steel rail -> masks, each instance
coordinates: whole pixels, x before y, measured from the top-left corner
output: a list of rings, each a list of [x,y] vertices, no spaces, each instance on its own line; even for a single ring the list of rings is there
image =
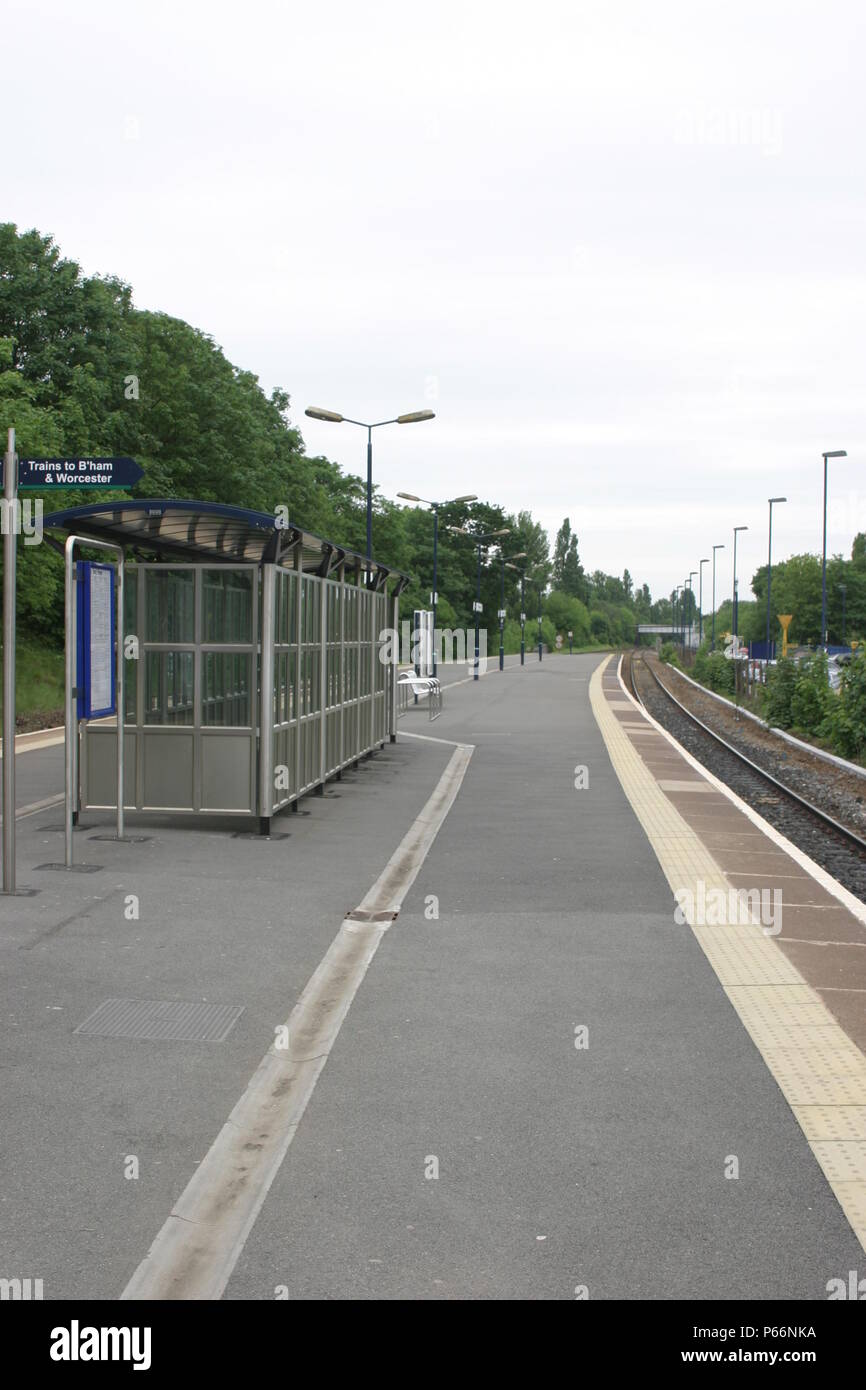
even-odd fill
[[[793,790],[730,743],[683,705],[664,684],[649,664],[641,657],[642,664],[652,677],[658,687],[683,715],[755,773],[807,812],[822,822],[866,855],[866,841],[855,832]],[[629,681],[634,697],[644,709],[644,703],[637,689],[634,677],[634,655],[629,658]]]

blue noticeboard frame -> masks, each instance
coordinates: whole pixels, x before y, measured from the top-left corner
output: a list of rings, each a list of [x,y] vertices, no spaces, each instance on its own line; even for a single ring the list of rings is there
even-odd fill
[[[76,590],[77,664],[77,716],[79,720],[105,717],[116,714],[116,593],[114,579],[114,566],[79,560],[76,564],[77,578]],[[93,603],[94,599],[93,572],[107,573],[109,577],[109,618],[107,635],[104,621],[94,623]],[[93,705],[93,674],[94,654],[108,665],[110,697],[109,704],[99,707]],[[100,602],[97,588],[95,601]]]

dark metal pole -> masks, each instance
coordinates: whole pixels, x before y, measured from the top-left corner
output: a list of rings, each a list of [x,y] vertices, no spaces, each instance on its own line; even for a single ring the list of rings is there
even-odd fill
[[[434,522],[433,551],[433,579],[432,598],[433,636],[432,674],[435,679],[437,673],[437,649],[438,643],[436,633],[437,585],[437,560],[438,538],[438,504],[433,504]]]
[[[827,610],[826,577],[827,522],[828,470],[828,454],[823,454],[824,470],[823,519],[822,579],[821,643],[826,649],[827,643]]]
[[[691,579],[686,581],[683,590],[684,603],[683,607],[681,641],[681,649],[683,662],[685,665],[686,633],[686,627],[690,611],[690,607],[686,600],[686,596],[690,591],[690,587]]]
[[[500,632],[499,657],[499,667],[500,671],[504,671],[504,640],[505,586],[505,559],[504,554],[501,557],[501,603],[499,616]]]
[[[521,571],[521,596],[520,605],[521,635],[520,654],[521,666],[525,665],[525,621],[526,617],[525,610],[525,571]]]
[[[767,586],[766,629],[766,661],[770,661],[770,626],[771,604],[771,565],[772,543],[772,509],[773,503],[770,499],[769,506],[768,556]]]
[[[712,608],[713,606],[712,621],[711,650],[715,651],[715,630],[716,608],[716,551],[724,547],[723,542],[713,546],[712,561],[713,567],[712,590]]]
[[[538,589],[538,657],[540,663],[542,660],[542,586],[539,582]]]
[[[366,515],[366,548],[367,570],[367,582],[369,587],[372,580],[372,450],[372,426],[368,426],[367,461]]]
[[[7,525],[3,539],[3,761],[2,774],[3,796],[3,892],[13,896],[16,892],[16,759],[15,739],[16,659],[16,572],[17,550],[17,460],[14,428],[9,427],[4,462],[4,492],[7,514]]]
[[[474,680],[478,681],[479,677],[480,648],[479,643],[480,590],[481,556],[481,547],[480,542],[477,546],[477,568],[475,614],[475,637],[474,660]]]
[[[733,547],[733,576],[732,599],[732,627],[734,636],[738,636],[738,603],[736,570],[737,548],[737,538],[738,528],[735,527],[733,531],[734,542]]]
[[[699,562],[699,577],[700,581],[699,588],[699,605],[700,609],[699,616],[699,645],[702,645],[702,613],[703,609],[702,588],[702,570],[703,564],[708,562],[706,557]]]
[[[842,645],[846,647],[846,585],[839,585],[842,595]]]

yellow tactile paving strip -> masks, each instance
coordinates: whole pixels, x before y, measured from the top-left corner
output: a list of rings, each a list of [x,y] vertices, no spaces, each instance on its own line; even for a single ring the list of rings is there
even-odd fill
[[[683,913],[739,1016],[792,1109],[815,1156],[856,1235],[866,1250],[866,1058],[785,954],[756,919],[735,925],[700,925],[684,901]],[[666,739],[664,766],[653,773],[641,752],[651,746],[650,739],[635,739],[631,724],[639,710],[605,674],[609,656],[594,671],[589,688],[591,706],[617,775],[674,893],[687,888],[698,902],[702,881],[707,898],[713,889],[728,894],[734,883],[722,871],[702,837],[718,836],[718,821],[705,811],[701,834],[679,811],[659,780],[670,777],[678,753]],[[678,773],[684,780],[693,781],[701,775],[683,757]],[[765,841],[767,853],[780,854],[777,846]],[[805,871],[788,859],[796,877]],[[617,715],[627,710],[630,716],[628,723]],[[643,727],[655,730],[648,719]]]

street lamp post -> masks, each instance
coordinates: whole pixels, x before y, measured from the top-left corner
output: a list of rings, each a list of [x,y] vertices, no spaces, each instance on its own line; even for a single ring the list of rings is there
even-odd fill
[[[521,628],[520,661],[521,666],[525,666],[525,624],[526,620],[525,605],[525,582],[526,572],[525,567],[516,566],[506,561],[506,566],[520,573],[520,622]]]
[[[676,635],[679,629],[679,616],[680,604],[679,600],[680,586],[675,586],[673,602],[673,629],[672,636],[676,641]]]
[[[505,611],[505,568],[507,562],[526,557],[526,552],[519,552],[507,558],[501,553],[501,604],[499,614],[500,633],[499,656],[499,667],[500,671],[504,670],[504,637]],[[510,563],[509,568],[517,568]]]
[[[843,647],[847,645],[846,642],[846,598],[847,586],[841,583],[838,587],[842,595],[842,643]]]
[[[480,677],[479,666],[480,662],[479,623],[482,606],[480,599],[481,555],[482,546],[493,539],[510,534],[510,528],[504,528],[482,535],[467,531],[464,527],[450,526],[450,530],[468,537],[477,544],[476,597],[474,604],[475,626],[475,637],[473,679],[477,681]]]
[[[821,643],[826,649],[827,643],[827,609],[826,576],[827,524],[828,474],[828,459],[848,456],[845,450],[823,452],[824,487],[823,498],[823,540],[822,563],[822,604],[821,627]]]
[[[537,635],[538,639],[538,657],[540,663],[542,660],[542,649],[543,645],[542,634],[542,604],[543,580],[538,580],[538,631]]]
[[[737,577],[737,534],[750,528],[746,525],[733,527],[733,578],[732,601],[732,623],[733,635],[738,638],[738,600]]]
[[[716,572],[716,551],[724,547],[724,543],[713,545],[712,563],[713,567],[712,572],[712,609],[711,651],[715,651],[716,588],[715,578]]]
[[[767,583],[766,630],[766,644],[767,654],[766,659],[769,664],[770,658],[770,631],[771,609],[771,581],[772,559],[772,513],[774,504],[783,503],[787,501],[786,497],[776,497],[768,499],[769,507],[768,552]]]
[[[702,571],[704,563],[709,563],[709,557],[705,557],[699,561],[699,646],[702,645],[702,611],[703,607],[702,592]]]
[[[404,414],[389,420],[371,423],[362,422],[345,417],[339,413],[317,407],[307,407],[305,413],[308,417],[322,421],[334,423],[351,423],[367,430],[366,532],[366,551],[368,586],[371,582],[372,568],[372,429],[393,423],[406,424],[419,422],[435,418],[435,413],[429,410],[425,410]]]
[[[477,500],[477,495],[464,495],[445,502],[436,503],[404,492],[398,492],[397,496],[405,500],[427,505],[432,509],[434,517],[433,550],[433,581],[431,599],[433,635],[432,674],[435,679],[437,672],[437,657],[436,614],[438,598],[437,580],[438,531],[439,508],[460,503],[470,503]]]
[[[693,637],[693,617],[694,603],[693,580],[697,572],[691,571],[689,577],[689,593],[690,597],[688,615],[688,643],[689,649],[691,652]]]

